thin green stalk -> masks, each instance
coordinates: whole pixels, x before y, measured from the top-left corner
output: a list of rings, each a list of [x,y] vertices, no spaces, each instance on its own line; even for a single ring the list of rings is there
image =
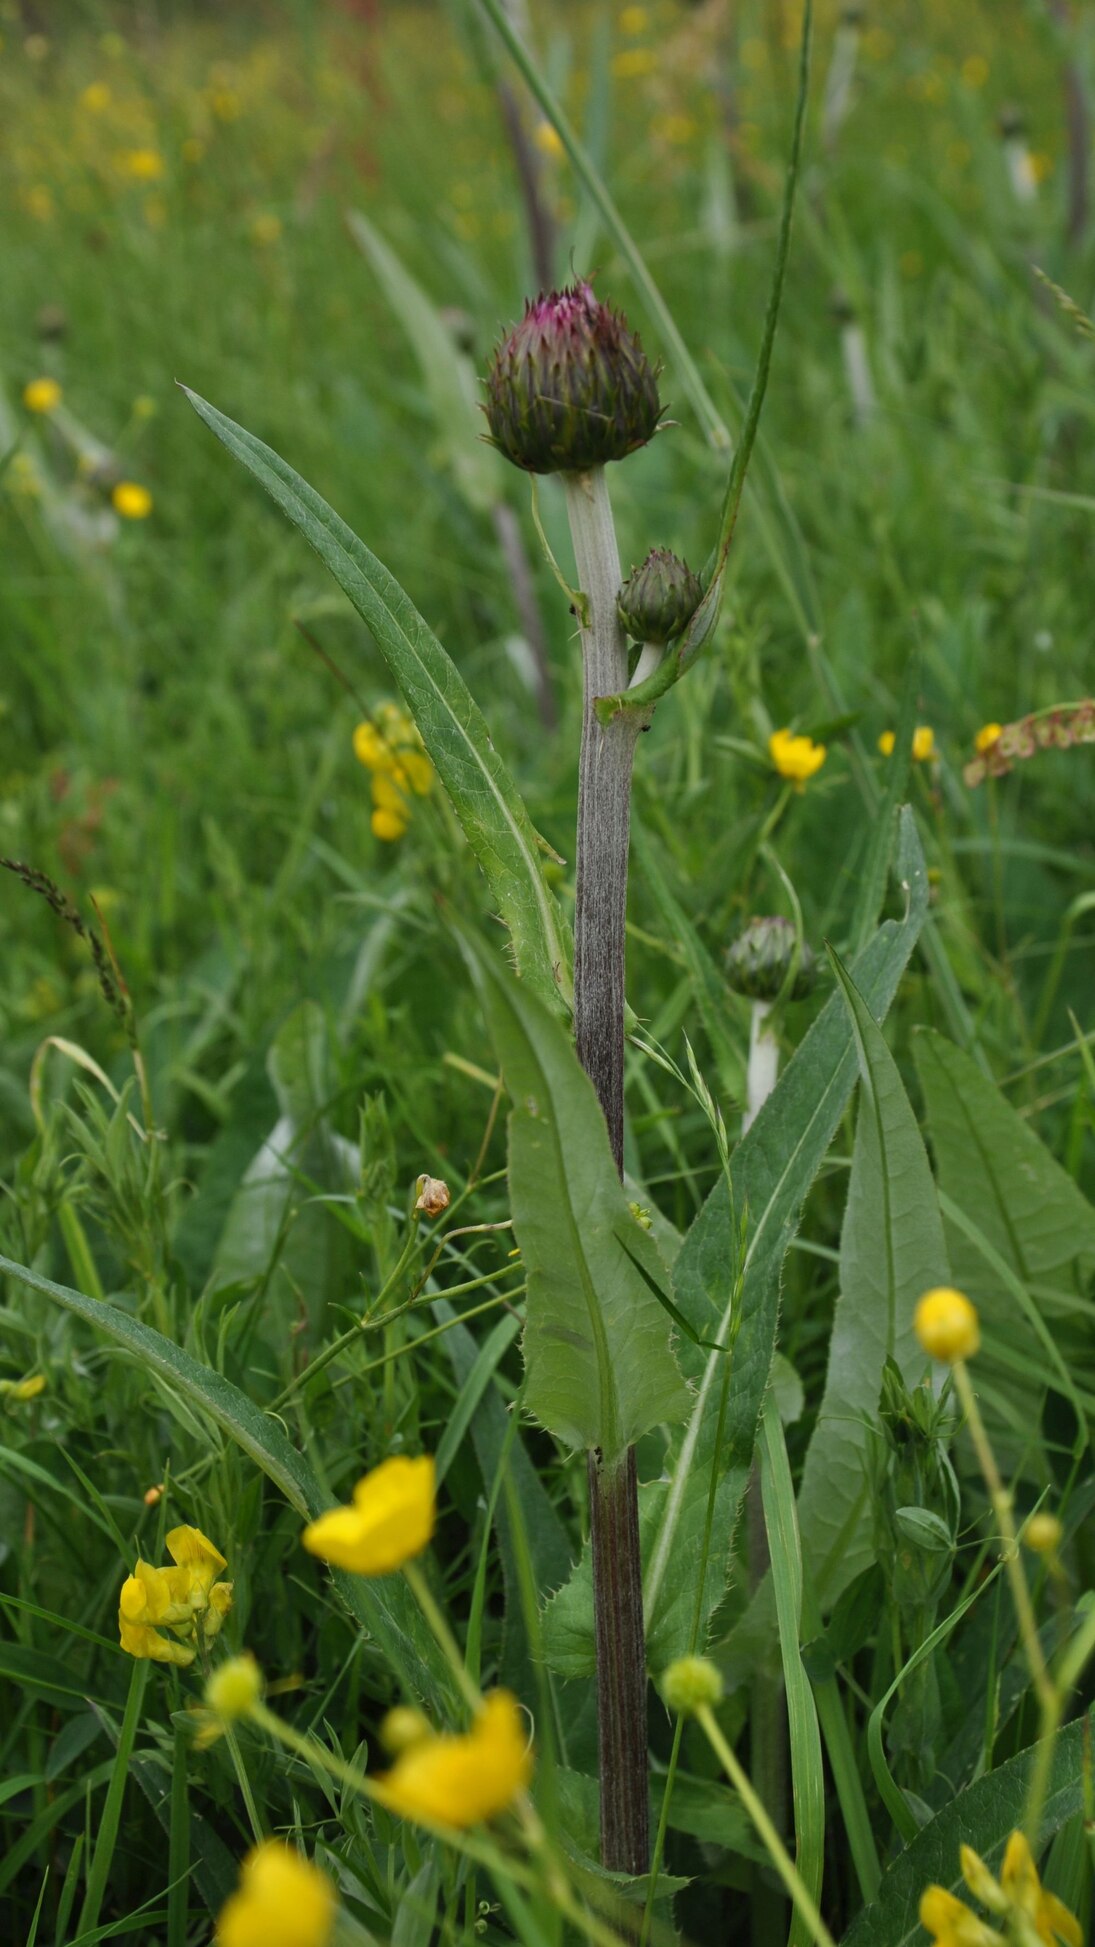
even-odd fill
[[[832,1937],[744,1770],[723,1734],[709,1705],[703,1705],[696,1713],[697,1719],[744,1805],[764,1844],[795,1908],[810,1931],[817,1947],[835,1947]]]
[[[403,1564],[403,1574],[429,1627],[451,1668],[461,1692],[474,1716],[482,1709],[482,1694],[470,1678],[462,1655],[445,1617],[439,1607],[417,1562],[409,1561]]]
[[[168,1877],[167,1947],[186,1947],[189,1922],[190,1823],[187,1784],[187,1761],[189,1741],[185,1725],[177,1720],[175,1725],[170,1802]]]

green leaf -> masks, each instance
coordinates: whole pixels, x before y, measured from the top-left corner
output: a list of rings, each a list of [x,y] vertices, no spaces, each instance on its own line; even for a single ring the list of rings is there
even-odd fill
[[[911,1386],[925,1365],[911,1326],[916,1301],[926,1289],[949,1282],[942,1224],[926,1150],[894,1060],[863,998],[835,954],[829,955],[851,1017],[861,1077],[859,1115],[841,1242],[839,1294],[835,1308],[825,1392],[805,1463],[797,1506],[805,1553],[819,1607],[827,1611],[843,1591],[875,1559],[869,1507],[868,1462],[872,1423],[876,1420],[885,1361],[892,1357]]]
[[[970,1057],[933,1030],[919,1030],[914,1038],[914,1054],[924,1095],[945,1220],[947,1245],[955,1282],[976,1301],[985,1338],[978,1367],[1002,1387],[1011,1386],[1024,1419],[1028,1416],[1031,1382],[1054,1385],[1072,1401],[1083,1434],[1083,1416],[1068,1356],[1070,1319],[1090,1310],[1086,1294],[1095,1268],[1095,1209],[993,1082]],[[1086,1316],[1080,1328],[1085,1335],[1090,1327]]]
[[[850,1023],[841,997],[834,993],[810,1029],[754,1123],[732,1156],[733,1211],[725,1179],[714,1188],[685,1238],[673,1272],[678,1304],[701,1334],[723,1342],[728,1325],[736,1242],[735,1212],[748,1218],[740,1324],[735,1350],[713,1533],[724,1540],[707,1564],[701,1613],[705,1624],[725,1587],[729,1545],[753,1455],[758,1421],[775,1351],[780,1274],[785,1254],[798,1226],[803,1201],[828,1149],[854,1080],[856,1060]],[[645,1578],[649,1659],[656,1670],[687,1649],[703,1533],[718,1411],[720,1353],[701,1355],[687,1342],[681,1342],[680,1365],[697,1390],[689,1422],[678,1442],[668,1482],[654,1488],[659,1507]],[[923,924],[927,905],[926,871],[912,812],[902,811],[896,874],[907,895],[905,919],[885,922],[854,965],[857,983],[873,1012],[884,1017]]]
[[[400,585],[333,510],[275,452],[187,388],[182,388],[196,411],[237,460],[253,474],[317,552],[371,630],[420,733],[511,936],[517,972],[547,1005],[557,1007],[569,994],[570,945],[567,928],[540,866],[540,842],[511,776],[494,747],[485,721],[456,667]]]
[[[278,1421],[267,1415],[233,1384],[155,1330],[115,1306],[92,1300],[0,1255],[0,1272],[16,1279],[54,1301],[112,1339],[133,1356],[141,1368],[200,1408],[240,1446],[305,1521],[316,1518],[329,1504],[307,1461],[291,1444]],[[371,1580],[334,1569],[329,1574],[346,1610],[368,1631],[415,1694],[427,1700],[454,1694],[446,1663],[422,1624],[413,1598],[402,1577]]]
[[[718,1067],[720,1086],[729,1098],[740,1101],[745,1095],[745,1052],[728,1005],[726,984],[700,936],[671,891],[650,836],[636,817],[632,817],[632,852],[638,868],[649,889],[660,920],[685,962],[697,1008]]]
[[[916,1911],[925,1885],[937,1882],[962,1897],[965,1891],[958,1865],[960,1843],[969,1844],[997,1871],[1010,1831],[1022,1827],[1034,1752],[1031,1748],[998,1767],[964,1791],[914,1837],[884,1875],[877,1900],[863,1910],[843,1938],[842,1947],[919,1947],[925,1938]],[[1083,1724],[1075,1721],[1058,1734],[1042,1823],[1042,1839],[1047,1838],[1083,1809]]]
[[[670,1279],[653,1237],[634,1218],[616,1171],[601,1108],[563,1027],[462,925],[459,932],[483,1005],[512,1105],[509,1117],[509,1183],[515,1235],[520,1244],[528,1278],[524,1347],[527,1409],[558,1438],[572,1448],[598,1448],[609,1466],[643,1434],[662,1421],[680,1420],[688,1410],[688,1397],[673,1353],[667,1319],[641,1276],[639,1264],[663,1287]]]
[[[477,376],[470,359],[461,353],[436,307],[388,243],[359,210],[347,213],[348,229],[371,266],[414,351],[423,384],[443,445],[445,458],[465,498],[478,512],[487,512],[503,497],[501,468],[505,464],[482,438],[484,422],[479,407]]]
[[[689,1650],[713,1465],[720,1470],[712,1530],[721,1541],[707,1561],[701,1603],[701,1636],[725,1588],[731,1540],[752,1461],[760,1412],[774,1360],[781,1265],[798,1224],[803,1200],[826,1154],[855,1078],[856,1060],[849,1018],[840,994],[834,994],[811,1027],[751,1129],[734,1152],[731,1167],[735,1211],[748,1213],[740,1331],[734,1349],[723,1445],[715,1455],[721,1387],[721,1352],[702,1352],[687,1339],[678,1344],[679,1365],[696,1388],[690,1418],[676,1441],[668,1479],[639,1487],[648,1660],[655,1672]],[[699,1336],[724,1343],[737,1260],[738,1234],[726,1183],[722,1178],[700,1211],[674,1260],[674,1285],[678,1304]],[[902,811],[896,873],[908,899],[905,918],[884,923],[855,964],[856,978],[872,1009],[885,1015],[924,921],[927,904],[926,869],[911,811]],[[564,1675],[586,1674],[593,1669],[592,1603],[588,1549],[571,1581],[555,1596],[545,1611],[544,1640],[550,1663]]]

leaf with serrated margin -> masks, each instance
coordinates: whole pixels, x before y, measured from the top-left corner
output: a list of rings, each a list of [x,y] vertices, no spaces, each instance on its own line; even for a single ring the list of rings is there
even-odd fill
[[[178,1391],[219,1425],[269,1478],[304,1520],[313,1520],[330,1505],[307,1461],[292,1445],[279,1422],[267,1414],[221,1374],[208,1367],[160,1333],[110,1303],[93,1300],[1,1255],[0,1271],[39,1292],[105,1334],[135,1357],[142,1369]],[[378,1581],[331,1569],[331,1579],[347,1611],[371,1634],[397,1672],[425,1702],[454,1693],[448,1666],[423,1625],[410,1590],[400,1576]]]
[[[371,631],[423,739],[510,934],[517,972],[545,1003],[558,1009],[569,998],[570,946],[567,928],[541,868],[539,840],[517,788],[492,742],[487,724],[458,670],[398,582],[324,500],[271,449],[186,387],[181,387],[195,410],[231,453],[259,481],[325,563]]]
[[[683,1420],[690,1402],[674,1356],[668,1320],[639,1272],[640,1263],[660,1287],[670,1280],[654,1238],[634,1217],[618,1177],[600,1104],[562,1026],[462,924],[458,933],[478,989],[512,1104],[508,1122],[510,1208],[528,1279],[524,1349],[527,1410],[568,1447],[599,1449],[607,1466],[655,1424]]]

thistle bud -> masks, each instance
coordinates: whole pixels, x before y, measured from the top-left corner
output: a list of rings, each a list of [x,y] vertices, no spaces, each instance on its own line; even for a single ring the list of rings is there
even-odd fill
[[[680,558],[667,549],[653,549],[621,588],[617,605],[619,617],[629,634],[640,642],[663,644],[680,633],[691,618],[702,599],[703,590],[699,579]]]
[[[589,283],[580,282],[561,291],[543,295],[527,305],[524,316],[497,348],[486,381],[486,411],[492,441],[512,463],[531,473],[582,472],[625,457],[654,437],[661,411],[656,374],[623,317],[598,301]]]
[[[727,951],[725,964],[728,983],[735,992],[749,999],[772,1001],[780,994],[789,969],[796,942],[795,929],[789,921],[780,916],[752,918]],[[802,999],[812,991],[817,979],[816,958],[805,941],[789,998]]]

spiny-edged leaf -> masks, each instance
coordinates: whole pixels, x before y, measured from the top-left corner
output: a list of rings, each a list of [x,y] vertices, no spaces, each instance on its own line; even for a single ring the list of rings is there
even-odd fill
[[[775,1350],[780,1273],[786,1252],[797,1228],[804,1199],[828,1149],[855,1077],[856,1059],[850,1023],[842,998],[835,993],[817,1018],[731,1160],[734,1209],[724,1178],[715,1186],[686,1236],[673,1271],[677,1302],[700,1334],[723,1342],[728,1328],[739,1215],[747,1216],[740,1327],[734,1349],[713,1530],[716,1542],[707,1564],[701,1611],[704,1626],[725,1586],[729,1542],[752,1460],[758,1420]],[[649,1659],[656,1670],[687,1648],[704,1531],[719,1409],[721,1353],[703,1354],[682,1340],[679,1353],[683,1372],[697,1387],[693,1409],[676,1450],[645,1575]],[[897,876],[908,901],[904,920],[885,922],[854,964],[857,983],[874,1015],[885,1017],[926,915],[926,871],[911,809],[905,808],[900,820]]]
[[[193,408],[239,462],[259,481],[319,555],[369,627],[416,724],[511,935],[517,971],[548,1005],[558,1007],[569,986],[570,948],[566,925],[541,870],[539,841],[517,788],[492,742],[485,721],[458,670],[398,582],[322,498],[271,449],[184,386]]]
[[[1095,1268],[1095,1210],[1030,1127],[1011,1107],[994,1083],[970,1057],[933,1030],[919,1030],[914,1039],[915,1060],[925,1097],[928,1125],[942,1189],[972,1220],[994,1250],[1026,1285],[1033,1282],[1058,1288],[1063,1295],[1081,1291]],[[989,1274],[983,1255],[956,1226],[947,1226],[948,1249],[956,1279],[992,1317],[1000,1308],[999,1282]],[[1012,1306],[1007,1315],[1017,1324]]]
[[[562,1026],[462,925],[459,933],[476,981],[512,1105],[509,1118],[509,1179],[512,1215],[528,1278],[524,1348],[528,1411],[571,1448],[598,1448],[609,1466],[651,1426],[682,1419],[689,1400],[671,1347],[669,1322],[638,1271],[636,1261],[663,1287],[670,1278],[653,1238],[633,1216],[615,1169],[602,1110]]]
[[[918,1947],[925,1935],[918,1919],[919,1898],[926,1884],[938,1883],[961,1897],[966,1895],[959,1868],[959,1845],[965,1842],[997,1873],[1010,1831],[1022,1828],[1035,1751],[1031,1748],[999,1766],[961,1793],[912,1839],[884,1875],[877,1900],[862,1910],[844,1937],[842,1947]],[[1041,1828],[1042,1839],[1048,1838],[1082,1809],[1083,1725],[1075,1721],[1057,1735]]]
[[[942,1224],[926,1150],[894,1060],[860,992],[835,954],[830,955],[851,1018],[861,1079],[858,1124],[841,1240],[840,1289],[834,1314],[825,1392],[805,1464],[797,1505],[804,1550],[818,1603],[826,1610],[875,1557],[868,1497],[869,1423],[876,1419],[884,1364],[891,1357],[911,1385],[925,1366],[911,1326],[915,1303],[926,1289],[949,1282]]]
[[[487,511],[503,497],[500,474],[504,463],[481,437],[484,423],[479,407],[477,376],[471,360],[459,350],[453,335],[428,295],[416,281],[392,247],[360,210],[347,213],[348,228],[373,270],[412,347],[444,447],[445,456],[467,501],[480,512]]]
[[[677,1345],[681,1368],[697,1389],[688,1423],[677,1439],[669,1479],[639,1487],[648,1660],[655,1672],[689,1648],[707,1517],[712,1464],[719,1469],[712,1534],[700,1608],[701,1636],[725,1588],[730,1542],[750,1467],[759,1417],[775,1350],[780,1270],[807,1192],[825,1155],[855,1079],[856,1059],[849,1018],[841,996],[834,994],[813,1024],[751,1129],[734,1152],[731,1168],[736,1213],[748,1212],[741,1326],[735,1343],[722,1445],[716,1456],[723,1353],[703,1352],[685,1338]],[[673,1276],[677,1302],[700,1336],[724,1342],[737,1255],[737,1224],[723,1178],[700,1210],[676,1257]],[[884,923],[856,962],[856,980],[874,1012],[885,1016],[926,914],[926,871],[911,809],[901,814],[897,875],[908,899],[906,917]],[[563,1675],[587,1674],[593,1668],[592,1607],[588,1549],[574,1575],[544,1611],[545,1655]]]
[[[130,1352],[145,1370],[198,1406],[243,1449],[305,1521],[316,1518],[329,1504],[307,1461],[290,1443],[279,1422],[267,1415],[232,1383],[149,1326],[115,1306],[90,1299],[0,1255],[0,1272],[21,1281],[77,1316]],[[453,1694],[447,1666],[421,1621],[414,1601],[403,1579],[370,1580],[334,1569],[329,1573],[345,1607],[378,1643],[395,1668],[423,1699]]]

